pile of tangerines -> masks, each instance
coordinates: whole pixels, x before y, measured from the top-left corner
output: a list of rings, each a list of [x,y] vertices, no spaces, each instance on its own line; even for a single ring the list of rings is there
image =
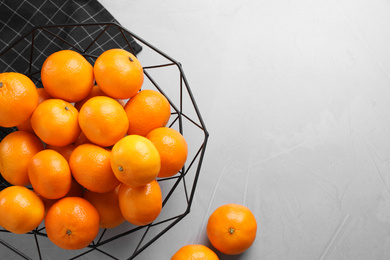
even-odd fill
[[[139,226],[150,224],[158,217],[162,208],[162,194],[157,178],[171,177],[178,173],[186,162],[188,150],[186,141],[180,132],[166,126],[171,116],[170,103],[164,95],[154,90],[141,90],[144,79],[143,69],[137,57],[122,49],[111,49],[102,53],[92,66],[78,51],[61,50],[47,57],[41,68],[41,81],[44,88],[37,88],[30,78],[18,72],[0,72],[0,127],[17,127],[18,131],[10,133],[0,143],[0,172],[4,179],[13,185],[0,192],[0,226],[16,234],[22,234],[32,231],[44,220],[47,236],[55,245],[68,250],[82,249],[90,244],[96,237],[100,228],[114,228],[126,221]],[[224,209],[219,209],[210,216],[207,232],[212,243],[218,250],[227,254],[238,254],[250,247],[256,236],[256,221],[247,207],[229,203]],[[179,250],[171,259],[184,259],[183,254],[216,254],[202,245],[189,245]],[[238,218],[227,219],[228,214],[241,217],[244,222],[231,225],[225,237],[218,231],[227,221],[234,223]],[[233,235],[241,239],[239,243],[228,237]]]

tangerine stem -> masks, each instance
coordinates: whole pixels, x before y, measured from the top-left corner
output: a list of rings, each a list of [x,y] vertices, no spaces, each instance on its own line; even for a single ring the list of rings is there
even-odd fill
[[[229,233],[232,234],[234,233],[235,229],[233,228],[229,228]]]
[[[0,82],[0,88],[4,85],[2,84],[4,83]]]
[[[123,167],[121,166],[118,167],[119,171],[123,171]]]
[[[68,110],[70,109],[66,106],[65,105],[65,110],[69,111]]]
[[[72,231],[71,230],[67,230],[66,233],[67,235],[71,235],[72,233]]]
[[[129,59],[132,63],[133,61],[133,60],[130,56]]]

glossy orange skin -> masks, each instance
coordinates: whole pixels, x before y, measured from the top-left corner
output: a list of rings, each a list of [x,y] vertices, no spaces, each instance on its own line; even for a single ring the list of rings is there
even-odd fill
[[[207,234],[210,241],[215,248],[221,252],[228,255],[235,255],[240,254],[247,250],[253,243],[256,237],[257,227],[257,222],[252,212],[247,207],[240,205],[231,203],[219,207],[210,215],[207,226]]]
[[[170,105],[167,99],[160,92],[153,90],[142,90],[134,96],[126,103],[125,108],[126,113],[129,120],[129,126],[128,133],[129,135],[134,134],[145,136],[152,130],[156,128],[166,126],[169,120],[171,114]]]
[[[0,172],[4,179],[10,183],[14,185],[18,185],[25,186],[31,184],[28,176],[28,166],[31,159],[34,155],[44,149],[43,145],[39,138],[32,134],[25,131],[16,131],[7,135],[0,143]]]
[[[84,198],[89,201],[93,205],[94,205],[97,210],[99,214],[100,220],[100,228],[114,228],[125,222],[125,220],[120,210],[118,196],[119,185],[117,188],[108,192],[104,193],[98,193],[87,190],[84,194]]]
[[[79,183],[88,190],[100,193],[104,193],[114,189],[121,183],[115,176],[111,168],[110,157],[111,152],[108,150],[96,145],[86,143],[88,144],[83,144],[74,149],[69,160],[69,165],[74,178]]]
[[[161,211],[162,207],[162,196],[160,187],[157,181],[153,179],[153,181],[145,185],[136,188],[132,188],[122,183],[119,189],[118,196],[120,209],[123,215],[126,220],[134,225],[141,226],[149,224],[153,222],[157,218]]]
[[[13,127],[18,125],[22,123],[28,119],[32,114],[34,110],[38,104],[38,93],[35,84],[26,76],[22,74],[14,72],[5,72],[0,74],[0,126],[5,127]]]
[[[91,64],[80,54],[71,50],[62,50],[49,55],[42,66],[41,73],[42,84],[50,96],[70,102],[76,102],[85,98],[90,92],[93,86],[94,81],[93,68]]]
[[[103,147],[107,147],[113,145],[126,135],[129,123],[123,107],[115,100],[109,97],[103,96],[97,96],[86,101],[80,110],[79,115],[79,124],[83,133],[84,133],[88,140]]]
[[[78,112],[72,104],[60,99],[48,99],[39,104],[35,110],[31,118],[31,124],[37,136],[44,142],[51,145],[60,147],[68,145],[74,142],[79,136],[81,132],[78,121]]]
[[[67,197],[59,200],[49,209],[45,219],[45,227],[49,240],[59,247],[68,250],[75,250],[87,247],[96,237],[99,231],[99,214],[93,205],[83,198],[75,197]]]
[[[46,198],[51,199],[57,199],[62,197],[66,195],[69,191],[71,187],[72,177],[68,163],[62,155],[55,151],[50,149],[46,149],[37,153],[32,157],[28,166],[28,175],[32,186],[35,191],[39,194]]]
[[[161,159],[161,168],[159,172],[158,177],[169,177],[174,175],[180,171],[184,165],[187,159],[188,151],[188,147],[187,143],[185,139],[181,134],[181,133],[173,129],[166,127],[161,127],[153,130],[146,136],[154,145],[158,151]]]
[[[11,186],[6,188],[0,192],[0,226],[9,231],[18,234],[23,234],[31,231],[37,227],[42,221],[44,217],[45,210],[44,205],[41,199],[32,191],[22,186]]]
[[[134,55],[127,51],[122,49],[111,49],[102,53],[97,59],[94,65],[94,74],[97,83],[103,91],[110,97],[118,99],[127,99],[133,96],[141,89],[144,79],[143,69],[141,64],[137,58]]]
[[[17,126],[18,130],[20,130],[30,132],[30,133],[35,134],[35,133],[31,125],[31,118],[30,116],[27,120]],[[43,101],[51,98],[44,88],[38,88],[37,90],[39,98],[38,104],[42,103]]]
[[[190,244],[192,245],[188,245],[184,246],[177,251],[171,258],[171,260],[219,260],[218,256],[210,249],[207,247],[203,245],[197,244]]]
[[[111,150],[111,167],[117,179],[128,186],[135,187],[141,186],[151,182],[156,178],[160,170],[161,161],[157,150],[150,140],[144,137],[136,135],[128,135],[116,143]]]

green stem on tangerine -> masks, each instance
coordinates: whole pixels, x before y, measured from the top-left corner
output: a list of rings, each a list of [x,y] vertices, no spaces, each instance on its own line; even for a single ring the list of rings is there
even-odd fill
[[[67,235],[71,235],[72,233],[72,231],[71,230],[67,230],[66,233]]]
[[[4,85],[2,84],[4,83],[0,82],[0,88]]]
[[[119,171],[123,171],[123,167],[121,166],[118,167]]]
[[[68,110],[70,109],[66,106],[65,105],[65,110],[69,111]]]
[[[234,233],[235,229],[233,228],[229,228],[229,233],[232,234]]]

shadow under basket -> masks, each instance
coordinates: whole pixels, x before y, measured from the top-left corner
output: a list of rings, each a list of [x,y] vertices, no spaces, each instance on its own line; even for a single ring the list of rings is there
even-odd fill
[[[107,259],[133,259],[150,246],[189,213],[194,196],[209,135],[183,71],[181,64],[144,40],[116,23],[94,23],[92,24],[71,24],[35,27],[30,32],[16,40],[0,53],[0,72],[18,72],[26,75],[36,84],[37,88],[43,88],[40,77],[40,71],[43,63],[50,54],[63,49],[69,49],[79,52],[93,65],[98,56],[106,50],[114,48],[124,49],[136,55],[143,67],[145,80],[142,89],[154,89],[163,94],[171,104],[171,117],[167,126],[177,130],[184,136],[188,144],[188,156],[184,167],[173,177],[157,179],[161,187],[163,195],[163,208],[157,219],[151,224],[144,226],[134,226],[127,222],[113,229],[100,229],[99,234],[89,246],[80,250],[64,250],[51,243],[47,236],[43,221],[37,228],[26,234],[20,235],[11,233],[0,226],[0,256],[16,254],[25,259],[49,259],[54,256],[58,259],[102,258]],[[9,128],[0,128],[0,141],[11,132],[17,131],[17,127]],[[12,185],[0,177],[0,190]]]

